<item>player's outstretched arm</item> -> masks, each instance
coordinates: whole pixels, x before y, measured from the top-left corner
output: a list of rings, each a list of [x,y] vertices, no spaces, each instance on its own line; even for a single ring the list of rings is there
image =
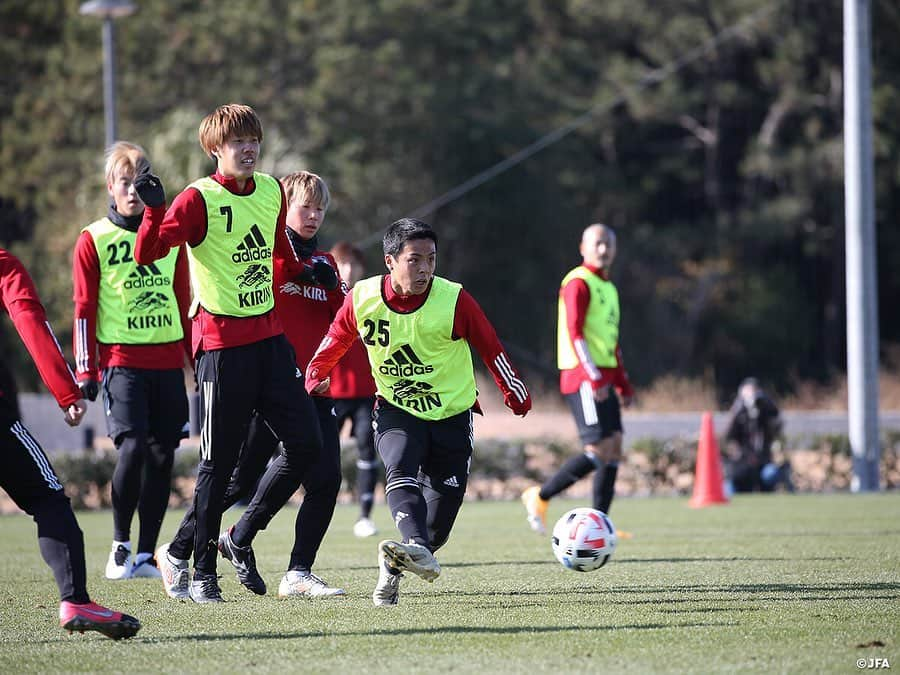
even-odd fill
[[[503,395],[505,405],[517,415],[524,417],[532,406],[532,401],[524,381],[510,360],[498,338],[495,329],[473,297],[466,290],[461,290],[457,302],[454,324],[454,335],[467,341],[478,353]]]
[[[307,367],[305,385],[306,391],[311,394],[321,395],[327,392],[330,381],[329,375],[332,369],[349,349],[357,338],[357,327],[352,294],[348,294]]]
[[[40,374],[42,379],[63,410],[82,399],[82,395],[78,388],[72,371],[64,358],[59,344],[47,319],[32,279],[18,258],[0,248],[0,305],[5,307]]]

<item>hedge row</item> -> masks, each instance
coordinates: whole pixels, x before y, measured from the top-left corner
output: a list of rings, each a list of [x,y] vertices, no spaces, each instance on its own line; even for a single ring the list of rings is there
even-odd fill
[[[526,487],[540,482],[554,471],[566,457],[577,450],[572,444],[549,441],[491,441],[477,443],[467,494],[468,499],[514,499]],[[616,492],[624,496],[687,495],[692,491],[695,469],[696,439],[672,438],[668,439],[641,439],[631,445],[620,468]],[[849,488],[852,470],[849,441],[846,436],[831,435],[818,437],[803,447],[792,445],[789,438],[781,454],[791,462],[793,484],[798,492],[841,491]],[[76,508],[106,508],[110,506],[110,484],[116,461],[115,450],[55,456],[53,464]],[[171,507],[184,506],[192,497],[199,454],[197,447],[184,447],[177,452],[173,473],[173,488],[170,500]],[[881,483],[883,489],[900,489],[900,432],[883,434],[881,450]],[[356,453],[352,441],[348,441],[342,453],[342,470],[344,478],[340,500],[344,502],[352,501],[356,475]],[[590,494],[590,476],[570,488],[569,495],[578,496]],[[0,512],[16,510],[4,494],[0,502]]]

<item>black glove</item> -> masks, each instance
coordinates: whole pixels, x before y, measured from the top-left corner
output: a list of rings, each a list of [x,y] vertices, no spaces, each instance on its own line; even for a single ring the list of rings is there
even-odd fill
[[[149,167],[147,169],[136,176],[134,180],[134,187],[139,196],[146,206],[151,207],[157,207],[165,205],[166,198],[164,189],[160,179],[155,175],[151,173]]]
[[[333,290],[337,288],[339,284],[337,273],[331,265],[323,261],[315,261],[312,266],[304,264],[302,272],[297,276],[297,280],[304,283],[318,285],[323,287],[327,290]]]
[[[93,379],[89,379],[78,382],[78,387],[83,397],[92,402],[96,400],[99,392],[99,383]]]

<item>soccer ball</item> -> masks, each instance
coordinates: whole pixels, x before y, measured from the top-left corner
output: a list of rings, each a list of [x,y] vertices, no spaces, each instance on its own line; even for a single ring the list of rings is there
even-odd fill
[[[576,508],[565,513],[556,523],[553,529],[551,540],[553,552],[558,561],[567,569],[582,572],[588,572],[598,569],[607,563],[615,550],[617,543],[616,529],[607,515],[601,511],[588,508]]]

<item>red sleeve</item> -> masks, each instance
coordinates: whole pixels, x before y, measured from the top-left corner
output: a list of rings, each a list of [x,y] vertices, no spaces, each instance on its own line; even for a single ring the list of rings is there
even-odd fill
[[[73,255],[73,292],[74,308],[73,347],[76,369],[76,376],[79,381],[90,379],[99,381],[97,357],[96,326],[100,277],[100,264],[93,237],[87,232],[83,232],[76,243]]]
[[[188,317],[191,301],[190,276],[186,248],[181,246],[177,257],[173,284],[173,288],[177,301],[184,334],[183,347],[188,360],[192,362],[192,322]]]
[[[344,301],[306,369],[306,381],[305,385],[308,392],[315,388],[321,381],[325,379],[358,337],[357,327],[352,294],[347,294]]]
[[[575,353],[587,378],[591,381],[593,389],[609,384],[602,372],[593,361],[585,339],[584,326],[590,300],[590,290],[584,279],[574,278],[567,283],[560,291],[566,310],[567,329]]]
[[[287,269],[292,269],[295,265],[299,266],[301,263],[289,241],[287,233],[286,216],[286,199],[283,187],[279,180],[278,183],[281,193],[281,205],[276,224],[275,239],[275,243],[273,249],[273,258],[279,258],[287,264]],[[273,275],[273,284],[274,282],[274,273]]]
[[[456,306],[453,329],[454,337],[464,339],[475,349],[490,372],[496,384],[504,396],[504,402],[516,415],[523,415],[530,409],[532,404],[530,395],[522,379],[511,363],[500,342],[493,327],[476,301],[467,291],[461,289]]]
[[[590,299],[590,291],[585,280],[574,278],[562,288],[561,293],[566,308],[567,326],[568,332],[571,340],[584,339],[584,325]]]
[[[617,364],[613,383],[620,396],[627,397],[634,397],[634,392],[623,363],[621,348],[617,344],[616,351]]]
[[[193,188],[188,188],[176,196],[168,210],[163,206],[145,208],[141,225],[138,231],[135,247],[135,259],[140,264],[149,264],[165,256],[171,248],[184,244],[197,245],[203,240],[207,231],[207,217],[205,203],[199,191]]]
[[[72,372],[65,360],[45,313],[32,280],[19,260],[4,250],[0,249],[0,298],[47,387],[63,409],[83,398],[77,386]]]
[[[346,297],[349,293],[349,289],[346,283],[340,277],[337,264],[333,256],[329,253],[322,253],[321,255],[326,258],[328,262],[333,268],[338,279],[338,284],[335,289],[327,291],[327,302],[332,320],[337,315],[344,303]]]

